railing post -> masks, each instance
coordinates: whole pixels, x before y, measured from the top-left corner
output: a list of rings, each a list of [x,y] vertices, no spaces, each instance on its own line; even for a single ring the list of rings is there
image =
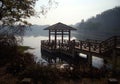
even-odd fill
[[[91,44],[92,43],[88,42],[89,52],[91,52]]]
[[[72,45],[72,53],[75,58],[74,54],[75,56],[75,40],[73,40]]]
[[[82,51],[82,41],[80,41],[80,48]]]

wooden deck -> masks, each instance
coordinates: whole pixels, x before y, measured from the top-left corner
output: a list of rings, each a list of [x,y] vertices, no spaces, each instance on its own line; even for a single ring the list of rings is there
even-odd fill
[[[118,50],[116,51],[120,52],[120,36],[114,36],[104,41],[91,40],[81,41],[83,40],[75,41],[76,40],[69,41],[65,40],[63,41],[65,42],[61,43],[60,39],[56,44],[55,46],[54,40],[50,42],[47,40],[42,40],[41,43],[41,50],[43,50],[47,52],[59,52],[63,54],[67,55],[71,57],[76,57],[75,54],[78,53],[83,53],[91,56],[95,56],[102,57],[106,55],[107,54],[104,54],[109,52],[109,54],[110,54],[114,53],[110,51]]]

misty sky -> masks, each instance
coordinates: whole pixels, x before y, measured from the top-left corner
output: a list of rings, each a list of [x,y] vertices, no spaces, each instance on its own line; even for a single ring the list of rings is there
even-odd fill
[[[81,21],[82,19],[86,20],[92,16],[96,16],[94,15],[99,14],[104,11],[115,7],[118,6],[120,6],[120,0],[56,0],[58,3],[58,5],[56,9],[56,5],[53,5],[52,9],[44,16],[42,16],[39,18],[34,18],[36,17],[29,19],[29,23],[30,22],[33,24],[41,25],[45,25],[50,24],[48,25],[54,24],[58,22],[61,22],[69,25],[74,24]],[[47,5],[47,1],[49,0],[38,0],[36,4],[35,10],[36,9],[38,11],[40,10],[40,6],[43,5]]]

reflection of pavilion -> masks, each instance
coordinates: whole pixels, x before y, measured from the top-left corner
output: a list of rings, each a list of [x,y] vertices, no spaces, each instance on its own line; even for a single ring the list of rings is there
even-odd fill
[[[61,23],[57,23],[57,24],[50,26],[44,29],[45,30],[49,30],[49,38],[50,39],[41,41],[41,53],[45,55],[47,56],[45,57],[51,57],[55,59],[58,57],[68,62],[69,63],[80,65],[81,61],[84,60],[84,62],[88,64],[90,67],[92,64],[92,56],[95,56],[103,58],[112,59],[112,60],[114,63],[115,66],[117,62],[116,63],[116,59],[119,53],[120,56],[119,50],[120,52],[120,47],[119,49],[120,43],[120,37],[118,36],[114,36],[104,41],[99,42],[97,41],[89,40],[83,41],[79,40],[78,42],[74,42],[76,41],[74,40],[71,41],[71,30],[75,30],[77,29],[73,28]],[[87,55],[87,59],[86,60],[82,59],[79,55],[79,53],[82,53]],[[64,35],[68,35],[68,40],[64,42]],[[57,37],[59,35],[61,36],[61,40],[58,40]],[[54,40],[51,40],[51,36],[54,35]]]

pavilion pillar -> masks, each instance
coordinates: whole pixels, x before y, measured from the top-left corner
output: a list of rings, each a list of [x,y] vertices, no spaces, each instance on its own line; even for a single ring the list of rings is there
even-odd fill
[[[51,40],[51,31],[49,29],[49,43]]]
[[[71,31],[69,29],[68,33],[69,33],[68,39],[70,42],[71,36]]]
[[[55,29],[55,47],[56,49],[57,39],[57,31]]]
[[[62,31],[62,45],[63,43],[63,29]]]

